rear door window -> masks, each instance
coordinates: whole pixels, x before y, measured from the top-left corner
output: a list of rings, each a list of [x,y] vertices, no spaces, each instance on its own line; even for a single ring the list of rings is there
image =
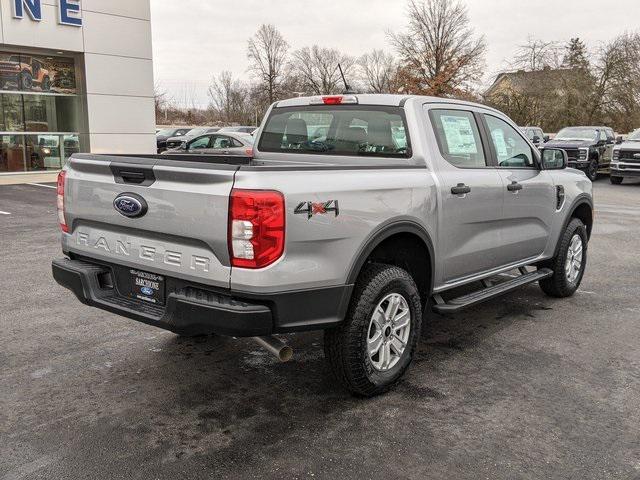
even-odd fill
[[[360,156],[399,157],[408,158],[411,154],[410,145],[403,110],[399,107],[393,107],[354,105],[343,105],[339,106],[313,106],[278,108],[273,109],[262,132],[258,147],[260,151],[271,152],[341,155]]]
[[[479,168],[488,166],[476,120],[472,112],[459,110],[443,110],[437,109],[429,111],[440,151],[443,157],[454,166],[461,168]]]

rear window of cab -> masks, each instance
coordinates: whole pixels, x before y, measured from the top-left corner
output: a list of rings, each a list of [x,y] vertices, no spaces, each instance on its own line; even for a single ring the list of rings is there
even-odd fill
[[[399,107],[351,105],[339,106],[310,106],[274,108],[271,113],[263,129],[258,146],[259,151],[270,152],[358,156],[395,157],[407,158],[411,156],[411,147],[403,109]]]

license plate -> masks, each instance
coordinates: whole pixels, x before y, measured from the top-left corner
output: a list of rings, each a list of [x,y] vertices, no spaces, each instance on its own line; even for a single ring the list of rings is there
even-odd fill
[[[131,288],[132,296],[136,299],[159,305],[164,305],[165,299],[165,280],[163,276],[147,272],[132,269],[130,270],[131,278]]]

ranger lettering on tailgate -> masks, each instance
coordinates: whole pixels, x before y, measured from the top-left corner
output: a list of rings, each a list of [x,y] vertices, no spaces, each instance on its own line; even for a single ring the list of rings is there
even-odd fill
[[[119,239],[107,240],[106,236],[92,236],[89,232],[78,231],[76,234],[76,245],[85,249],[96,251],[103,251],[112,255],[126,257],[131,257],[133,253],[140,259],[152,262],[160,262],[170,266],[179,267],[188,266],[192,270],[198,270],[204,272],[210,272],[211,257],[192,254],[186,255],[179,251],[170,250],[159,245],[144,244],[130,236],[128,241],[123,241]]]

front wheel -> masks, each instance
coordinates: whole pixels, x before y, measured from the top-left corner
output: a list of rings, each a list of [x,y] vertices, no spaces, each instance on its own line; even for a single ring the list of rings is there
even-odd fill
[[[599,164],[598,159],[592,159],[587,168],[587,169],[586,173],[588,178],[593,182],[597,180],[598,176],[598,170]]]
[[[610,176],[610,180],[611,184],[618,185],[622,184],[623,180],[623,177],[614,176]]]
[[[356,285],[347,317],[340,326],[326,331],[324,343],[325,355],[335,377],[353,394],[369,397],[383,393],[393,387],[403,375],[411,362],[420,335],[422,311],[419,292],[413,279],[405,270],[394,266],[379,264],[369,264],[362,273]]]
[[[588,237],[585,225],[578,218],[573,218],[569,223],[560,239],[558,251],[555,257],[540,267],[552,268],[554,273],[551,277],[541,280],[539,284],[544,293],[550,296],[560,298],[572,296],[580,285],[585,271],[587,260],[587,251]]]

